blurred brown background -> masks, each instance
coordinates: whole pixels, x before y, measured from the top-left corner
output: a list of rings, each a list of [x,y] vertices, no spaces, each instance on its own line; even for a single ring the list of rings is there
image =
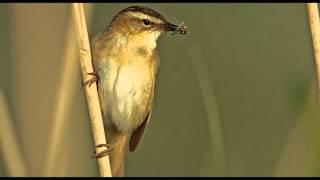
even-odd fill
[[[143,140],[136,152],[130,154],[127,165],[127,176],[320,176],[320,146],[319,135],[320,115],[314,59],[306,6],[302,3],[270,4],[231,4],[212,4],[162,3],[142,4],[157,10],[173,23],[185,22],[191,33],[185,36],[171,36],[167,34],[159,39],[159,48],[161,59],[153,115]],[[94,148],[84,92],[81,88],[81,76],[70,4],[28,4],[0,4],[0,176],[99,176],[96,161],[90,159]],[[106,28],[112,17],[120,10],[133,4],[121,3],[85,4],[88,29],[90,37]]]

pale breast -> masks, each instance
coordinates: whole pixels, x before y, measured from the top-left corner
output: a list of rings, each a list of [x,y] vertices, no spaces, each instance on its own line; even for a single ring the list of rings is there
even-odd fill
[[[116,43],[120,46],[106,46],[107,51],[101,51],[101,57],[99,61],[95,61],[96,69],[100,78],[99,79],[98,84],[101,108],[104,116],[105,125],[114,124],[118,130],[125,132],[129,132],[138,127],[144,119],[150,108],[153,90],[154,87],[156,70],[158,65],[158,60],[154,54],[154,49],[156,45],[156,40],[159,34],[147,33],[139,36],[131,37],[131,40],[126,43]]]
[[[111,113],[113,123],[122,131],[129,131],[137,127],[143,121],[146,114],[146,110],[152,91],[155,76],[151,73],[150,64],[143,61],[136,61],[134,62],[122,65],[114,82],[113,91]]]

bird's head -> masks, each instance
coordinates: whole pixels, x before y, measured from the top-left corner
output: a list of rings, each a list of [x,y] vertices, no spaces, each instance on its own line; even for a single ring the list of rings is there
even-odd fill
[[[160,14],[154,10],[150,8],[142,6],[132,6],[122,10],[116,14],[109,26],[108,31],[111,31],[131,35],[153,35],[157,39],[161,33],[170,31],[177,32],[181,34],[185,34],[187,33],[186,29],[182,28],[180,26],[170,23]]]

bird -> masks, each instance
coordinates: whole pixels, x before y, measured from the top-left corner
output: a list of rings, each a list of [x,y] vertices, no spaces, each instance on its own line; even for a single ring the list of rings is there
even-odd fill
[[[158,12],[146,6],[131,6],[121,10],[114,16],[109,25],[104,31],[96,35],[91,42],[91,52],[94,72],[87,73],[93,77],[83,84],[90,84],[97,82],[98,93],[106,136],[107,144],[98,145],[97,147],[107,146],[108,149],[94,155],[99,158],[109,154],[112,176],[125,176],[125,162],[129,151],[133,152],[137,147],[145,131],[146,127],[150,120],[153,108],[153,104],[155,95],[155,88],[157,72],[160,60],[157,48],[157,41],[160,35],[170,31],[174,34],[187,34],[187,26],[183,25],[177,25],[170,23]]]

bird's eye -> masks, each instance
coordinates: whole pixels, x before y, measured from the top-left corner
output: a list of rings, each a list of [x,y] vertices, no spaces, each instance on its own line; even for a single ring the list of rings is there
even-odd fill
[[[145,25],[150,25],[152,23],[147,19],[143,19],[144,26]]]

